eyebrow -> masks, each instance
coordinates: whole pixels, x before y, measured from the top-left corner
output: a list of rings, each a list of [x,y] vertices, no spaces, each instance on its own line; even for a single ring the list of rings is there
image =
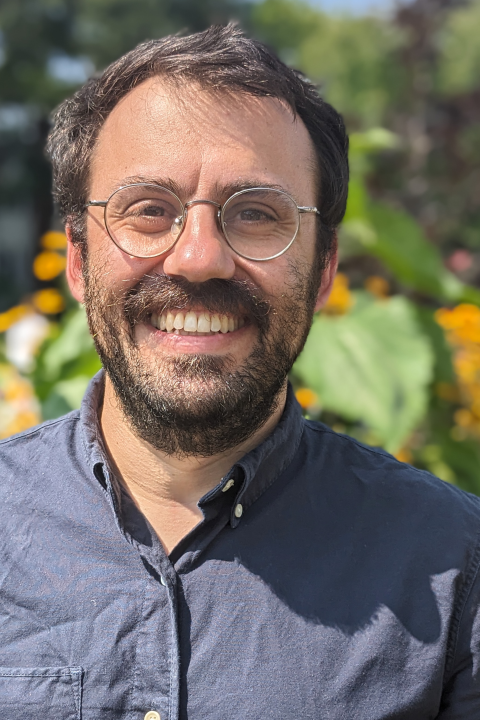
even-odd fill
[[[258,188],[265,188],[279,190],[291,194],[288,189],[279,184],[265,182],[253,179],[239,179],[231,183],[223,184],[216,182],[213,191],[213,197],[207,198],[214,200],[225,200],[234,194],[243,190]],[[182,187],[176,181],[171,178],[154,178],[138,175],[123,178],[116,188],[116,190],[129,185],[140,184],[148,184],[163,187],[171,191],[183,201],[187,201],[194,193],[194,188]]]

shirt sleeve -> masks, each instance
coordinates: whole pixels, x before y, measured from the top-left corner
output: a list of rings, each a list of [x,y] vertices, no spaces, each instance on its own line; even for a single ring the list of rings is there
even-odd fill
[[[436,720],[480,720],[480,572],[477,564],[475,576],[460,616],[457,620],[458,631],[454,639],[453,658],[442,696],[441,709]]]

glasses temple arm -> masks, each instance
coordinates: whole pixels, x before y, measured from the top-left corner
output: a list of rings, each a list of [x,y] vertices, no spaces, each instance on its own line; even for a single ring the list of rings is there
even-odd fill
[[[320,216],[320,213],[316,207],[301,206],[297,206],[299,214],[300,213],[315,213]]]
[[[90,201],[85,204],[85,207],[94,206],[100,206],[104,207],[107,205],[107,201],[96,201],[92,200],[94,201]]]

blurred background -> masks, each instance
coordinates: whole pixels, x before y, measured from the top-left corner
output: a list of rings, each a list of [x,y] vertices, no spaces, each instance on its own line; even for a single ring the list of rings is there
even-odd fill
[[[351,183],[347,215],[340,231],[340,270],[328,307],[315,319],[307,345],[292,371],[292,380],[305,414],[367,443],[382,446],[402,460],[428,470],[469,491],[480,494],[480,48],[480,0],[414,0],[407,2],[344,0],[306,3],[282,0],[0,0],[0,438],[77,408],[90,377],[99,367],[81,308],[69,297],[63,277],[66,240],[51,201],[51,174],[43,153],[51,110],[89,77],[141,41],[173,32],[202,30],[211,24],[235,19],[252,36],[274,48],[282,58],[319,84],[322,95],[343,113],[351,136]]]

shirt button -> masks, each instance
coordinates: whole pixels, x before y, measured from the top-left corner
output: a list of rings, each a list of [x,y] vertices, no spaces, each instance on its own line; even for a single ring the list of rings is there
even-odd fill
[[[144,719],[145,720],[161,720],[161,717],[159,713],[155,711],[150,711],[145,714]]]
[[[163,575],[160,575],[160,581],[163,586],[167,587],[167,583]],[[153,717],[147,719],[147,716],[145,716],[146,720],[155,720],[156,716],[158,716],[159,719],[158,713],[157,712],[154,719],[154,716],[151,716]]]
[[[230,478],[225,485],[222,490],[222,492],[226,492],[233,486],[235,482],[234,479]]]
[[[234,513],[236,518],[240,518],[242,516],[243,512],[243,507],[240,503],[235,506]]]

